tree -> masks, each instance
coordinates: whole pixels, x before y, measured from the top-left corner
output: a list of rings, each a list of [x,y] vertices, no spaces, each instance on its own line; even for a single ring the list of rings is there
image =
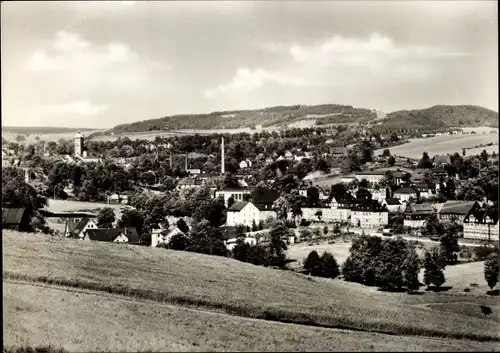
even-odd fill
[[[233,196],[230,196],[228,199],[228,208],[230,208],[235,202],[235,200]]]
[[[439,288],[445,281],[445,279],[443,271],[445,267],[444,262],[442,258],[438,247],[434,247],[430,252],[426,251],[424,259],[424,282],[429,289],[431,284]]]
[[[178,234],[173,235],[168,244],[168,248],[174,250],[178,250],[182,251],[186,249],[188,241],[185,235],[180,233],[176,233]]]
[[[115,221],[115,213],[113,209],[109,207],[103,207],[99,212],[97,216],[97,226],[100,228],[112,228]]]
[[[443,235],[441,235],[440,240],[440,245],[441,253],[444,257],[448,265],[449,264],[455,264],[457,261],[457,256],[455,253],[460,251],[460,248],[458,244],[457,225],[453,224],[449,224],[446,228]]]
[[[328,173],[330,170],[328,163],[325,159],[321,158],[318,161],[316,166],[316,170],[322,171],[323,172]]]
[[[205,218],[215,227],[218,227],[225,223],[225,209],[224,200],[220,197],[213,199],[209,206],[206,212]]]
[[[444,234],[445,229],[443,223],[439,221],[436,214],[432,214],[425,219],[425,229],[428,234],[435,234],[440,235]]]
[[[118,227],[121,228],[131,227],[136,228],[139,235],[142,235],[144,228],[144,217],[141,211],[131,208],[127,208],[122,211],[121,219],[118,222]]]
[[[499,253],[494,252],[489,255],[488,256],[484,264],[484,276],[487,283],[492,290],[498,282],[499,278],[500,262]]]
[[[382,242],[382,251],[378,254],[376,264],[374,271],[375,281],[375,285],[381,288],[391,290],[400,288],[404,286],[403,271],[403,265],[406,254],[406,242],[400,238],[398,239],[389,239]]]
[[[383,249],[381,237],[375,237],[364,235],[362,235],[353,241],[350,250],[350,255],[344,263],[342,270],[343,277],[346,281],[355,282],[366,285],[371,286],[375,285],[375,272],[377,265],[379,256]]]
[[[433,164],[429,157],[427,152],[423,152],[422,157],[418,164],[417,163],[417,168],[423,168],[428,169],[433,167]]]
[[[325,224],[323,231],[324,236],[326,237],[328,235],[329,231],[327,226]]]
[[[394,157],[392,156],[390,156],[387,161],[388,165],[390,166],[394,166],[396,161]]]
[[[224,178],[222,185],[222,188],[225,189],[239,188],[240,186],[238,180],[235,175],[231,173],[227,173]]]
[[[406,254],[405,258],[402,265],[403,277],[403,283],[409,293],[419,289],[420,285],[419,279],[418,277],[420,269],[420,260],[413,243],[407,243]]]
[[[340,273],[339,267],[337,262],[333,255],[328,252],[325,251],[322,255],[320,259],[320,263],[321,271],[320,276],[326,278],[336,278]]]
[[[272,207],[276,210],[278,219],[279,219],[283,220],[287,218],[288,212],[290,208],[290,206],[286,198],[282,196],[281,196],[275,200]]]
[[[384,149],[382,156],[386,157],[390,157],[391,155],[389,149]]]
[[[280,222],[278,221],[273,224],[270,230],[269,235],[270,240],[269,249],[269,253],[268,266],[276,266],[282,268],[284,268],[286,264],[286,257],[285,250],[288,250],[284,239],[287,239],[290,233],[284,222]]]
[[[312,250],[308,255],[304,262],[303,268],[308,271],[313,276],[317,276],[320,274],[321,270],[321,263],[320,258],[317,252],[318,251]]]
[[[191,231],[191,235],[188,242],[186,249],[188,251],[212,255],[225,256],[227,255],[227,250],[223,242],[221,233],[218,229],[212,226],[208,220],[202,220],[196,224]]]
[[[356,198],[359,200],[369,200],[372,198],[372,194],[365,188],[361,187],[359,187],[356,193]]]
[[[311,207],[316,206],[319,201],[319,192],[317,188],[313,186],[312,186],[307,189],[307,197],[309,206]]]
[[[189,228],[187,224],[186,223],[183,218],[179,218],[176,224],[177,228],[185,234],[189,233]]]

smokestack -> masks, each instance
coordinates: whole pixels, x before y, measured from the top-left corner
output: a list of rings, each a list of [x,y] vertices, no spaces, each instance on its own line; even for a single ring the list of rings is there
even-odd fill
[[[224,149],[224,139],[222,136],[221,145],[221,175],[225,174],[225,163],[224,158],[225,160]]]
[[[169,151],[170,158],[169,159],[170,168],[172,171],[172,153],[173,152]]]
[[[188,167],[188,153],[186,153],[185,158],[185,169],[187,173]]]

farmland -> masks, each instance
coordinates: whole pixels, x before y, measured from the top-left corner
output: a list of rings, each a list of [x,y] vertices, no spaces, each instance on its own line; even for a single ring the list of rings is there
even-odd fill
[[[121,214],[121,210],[129,206],[118,204],[111,204],[91,202],[75,201],[69,200],[65,200],[49,199],[48,203],[47,210],[51,212],[75,212],[79,211],[86,212],[97,213],[101,209],[105,207],[110,207],[115,211],[115,215],[119,218]]]
[[[389,149],[392,155],[414,158],[420,158],[423,152],[427,152],[430,156],[446,154],[452,154],[456,152],[461,153],[463,148],[471,148],[477,145],[484,144],[493,143],[498,151],[498,130],[497,128],[495,134],[488,133],[455,135],[445,135],[428,138],[412,139],[408,143],[390,148]],[[380,149],[373,152],[377,155],[382,153],[384,149]]]
[[[27,137],[25,134],[25,140],[20,143],[27,144],[32,144],[36,142],[35,138],[38,136],[41,140],[48,142],[52,141],[55,142],[59,141],[61,139],[73,139],[75,135],[77,130],[75,129],[74,131],[60,132],[46,132],[33,130],[29,130],[29,134]],[[3,127],[2,129],[2,137],[10,142],[15,142],[15,139],[20,133],[7,130],[5,132]],[[86,135],[96,132],[103,131],[105,130],[89,130],[87,131],[81,131]]]
[[[135,298],[173,304],[193,305],[207,309],[214,309],[242,317],[318,325],[325,327],[446,338],[464,338],[500,341],[500,336],[497,329],[499,319],[497,310],[487,318],[476,318],[448,311],[432,310],[419,307],[424,304],[466,302],[473,303],[478,311],[480,305],[496,305],[497,300],[490,297],[440,293],[424,293],[418,296],[411,296],[401,293],[388,293],[344,281],[311,278],[291,272],[274,270],[239,262],[231,259],[205,255],[136,246],[88,242],[47,236],[4,231],[3,237],[4,253],[4,278],[11,280],[23,280],[68,286],[88,290],[99,290]]]

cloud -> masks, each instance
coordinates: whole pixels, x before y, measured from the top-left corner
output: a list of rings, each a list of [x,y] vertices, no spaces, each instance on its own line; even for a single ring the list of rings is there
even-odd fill
[[[57,117],[64,116],[68,118],[75,116],[91,117],[96,116],[108,109],[108,106],[98,106],[93,104],[86,100],[82,100],[59,105],[51,105],[39,106],[34,109],[35,115],[41,116],[56,115]]]
[[[232,90],[243,90],[250,91],[261,87],[268,82],[272,82],[284,85],[302,85],[303,83],[300,79],[284,75],[277,72],[270,72],[260,68],[252,70],[247,68],[239,68],[236,72],[230,83],[224,85],[220,85],[214,88],[205,91],[205,96],[209,98],[213,97],[219,93],[220,93]]]
[[[39,49],[34,51],[28,61],[26,68],[41,75],[45,74],[50,81],[59,80],[68,89],[84,92],[96,89],[111,89],[122,90],[133,89],[147,81],[148,77],[155,76],[151,70],[168,68],[161,63],[141,56],[130,48],[127,44],[119,42],[112,42],[101,45],[96,45],[86,40],[76,33],[65,31],[59,31],[50,45],[43,49]]]

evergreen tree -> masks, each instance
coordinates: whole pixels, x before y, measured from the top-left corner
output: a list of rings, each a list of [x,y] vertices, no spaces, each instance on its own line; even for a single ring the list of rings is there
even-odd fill
[[[493,289],[499,280],[500,261],[499,254],[500,253],[495,253],[497,252],[489,254],[484,264],[484,276],[487,283],[490,289]]]

